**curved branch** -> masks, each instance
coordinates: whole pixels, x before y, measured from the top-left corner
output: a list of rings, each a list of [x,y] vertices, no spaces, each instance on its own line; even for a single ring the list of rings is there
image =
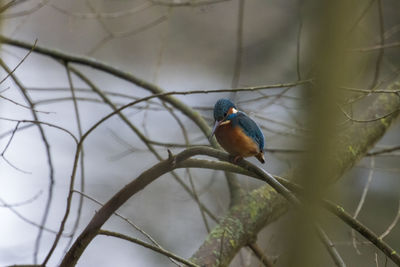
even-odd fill
[[[122,239],[126,240],[139,245],[150,249],[154,251],[164,255],[188,266],[195,267],[199,267],[199,266],[188,261],[164,249],[147,243],[139,239],[131,237],[118,233],[100,229],[98,234],[101,235],[116,237]]]
[[[144,172],[134,180],[128,184],[110,199],[95,215],[87,226],[79,236],[65,256],[60,266],[74,266],[86,248],[98,233],[101,227],[116,210],[132,196],[159,177],[173,170],[177,167],[177,164],[186,159],[202,152],[211,150],[225,160],[229,160],[229,155],[224,152],[205,147],[191,148],[175,156],[170,155],[168,159],[160,162]]]

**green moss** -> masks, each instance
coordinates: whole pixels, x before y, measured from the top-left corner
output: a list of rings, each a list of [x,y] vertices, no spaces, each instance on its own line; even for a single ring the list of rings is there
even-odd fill
[[[380,121],[387,129],[390,125],[389,121],[385,118],[381,118]]]
[[[266,189],[262,187],[260,188],[255,190],[254,193],[255,194],[262,198],[264,200],[270,200],[271,198],[271,194],[270,190]]]
[[[342,212],[344,212],[344,208],[338,205],[337,204],[337,209]]]
[[[239,218],[235,218],[231,217],[226,219],[226,223],[225,230],[227,234],[228,232],[228,237],[231,236],[236,239],[244,232],[244,228],[242,223]],[[225,236],[226,237],[227,237],[226,233]]]
[[[212,240],[219,239],[225,234],[223,233],[227,231],[225,230],[224,229],[220,227],[217,227],[213,229],[208,236],[206,240],[206,242],[211,242]]]
[[[248,203],[249,204],[248,207],[250,215],[250,218],[253,222],[257,216],[259,210],[258,203],[254,200]]]
[[[251,221],[255,221],[258,217],[260,212],[264,207],[264,204],[269,202],[270,201],[272,197],[271,192],[272,189],[264,187],[261,187],[261,188],[254,190],[250,196],[249,195],[249,199],[247,208],[246,213],[249,213]]]
[[[357,153],[355,149],[350,145],[348,148],[350,152],[351,152],[354,157],[357,156]]]
[[[214,250],[212,252],[214,256],[216,256],[218,258],[220,254],[220,251]],[[219,261],[217,258],[217,263]]]

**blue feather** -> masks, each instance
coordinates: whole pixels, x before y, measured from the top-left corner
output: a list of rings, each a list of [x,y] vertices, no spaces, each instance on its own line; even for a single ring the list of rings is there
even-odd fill
[[[223,119],[224,119],[230,108],[235,108],[236,110],[236,106],[233,103],[233,102],[228,99],[221,99],[217,101],[214,107],[214,111],[213,113],[215,121],[219,121]]]
[[[226,119],[231,121],[233,127],[239,126],[244,132],[244,133],[252,139],[258,146],[261,152],[263,150],[264,146],[264,136],[258,125],[248,116],[243,112],[239,112],[231,114]]]

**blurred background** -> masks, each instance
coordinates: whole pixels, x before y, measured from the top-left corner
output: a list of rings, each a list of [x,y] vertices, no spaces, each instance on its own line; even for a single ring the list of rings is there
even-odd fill
[[[229,97],[261,126],[266,139],[266,170],[274,174],[280,174],[296,165],[302,155],[309,128],[304,118],[307,95],[300,84],[282,88],[281,83],[294,83],[312,78],[312,58],[314,51],[310,41],[316,21],[310,14],[319,10],[305,9],[304,1],[218,0],[204,0],[106,1],[19,0],[1,3],[10,6],[1,12],[3,36],[33,44],[80,56],[93,58],[130,73],[167,91],[184,91],[238,88],[275,84],[278,88],[250,92],[180,95],[176,97],[202,115],[211,126],[213,122],[212,109],[216,99]],[[53,177],[50,172],[47,150],[36,124],[5,120],[37,120],[63,127],[78,137],[100,119],[112,111],[109,105],[72,71],[68,73],[63,62],[33,52],[27,56],[14,72],[34,106],[36,119],[17,83],[10,76],[1,83],[0,148],[2,152],[0,185],[0,265],[41,263],[49,251],[64,214],[76,144],[69,134],[59,129],[43,125],[52,161]],[[100,125],[84,142],[83,168],[79,165],[75,189],[103,203],[139,174],[160,161],[155,154],[167,158],[167,147],[174,153],[181,151],[185,144],[208,145],[208,139],[194,123],[179,111],[155,98],[127,109],[123,112],[133,126],[152,142],[154,153],[117,115]],[[400,227],[397,221],[400,215],[399,144],[400,127],[398,123],[392,126],[372,151],[390,148],[389,152],[366,156],[333,186],[330,197],[379,235],[390,229],[384,240],[396,249],[400,249]],[[185,258],[189,258],[203,242],[208,232],[197,204],[171,175],[165,175],[131,198],[118,212],[150,235],[163,247]],[[354,7],[348,34],[353,36],[348,53],[358,61],[351,83],[343,86],[365,89],[385,89],[399,78],[400,2],[395,0],[352,0]],[[78,262],[78,266],[175,266],[166,257],[135,244],[109,237],[99,236],[90,245]],[[330,235],[348,266],[396,266],[377,249],[335,217],[326,213]],[[223,171],[192,169],[175,171],[188,187],[194,186],[201,201],[216,215],[222,216],[229,207],[229,192]],[[69,64],[82,73],[118,107],[150,94],[138,86],[90,67]],[[100,206],[85,197],[80,211],[80,197],[76,192],[65,232],[47,265],[57,266],[71,241],[71,233],[79,234]],[[258,235],[258,243],[279,267],[283,257],[280,225],[291,216],[283,217]],[[4,44],[1,48],[1,59],[13,70],[30,51]],[[344,107],[357,118],[376,95],[348,93],[346,100],[352,99],[353,103]],[[146,240],[138,231],[115,215],[106,223],[105,228]],[[230,266],[260,266],[259,262],[248,249],[243,248]],[[237,176],[242,188],[248,191],[261,186],[262,182],[243,176]],[[78,121],[70,88],[72,82],[79,112]],[[385,49],[379,49],[383,36],[384,44],[395,44]],[[327,255],[323,266],[334,266]],[[207,222],[211,228],[216,223],[208,218]],[[337,120],[345,121],[347,117],[343,115]],[[8,74],[2,69],[1,78]]]

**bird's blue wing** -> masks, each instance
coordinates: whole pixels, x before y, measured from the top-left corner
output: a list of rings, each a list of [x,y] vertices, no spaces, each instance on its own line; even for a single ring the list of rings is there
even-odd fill
[[[253,139],[258,145],[261,151],[263,150],[264,146],[264,136],[261,130],[257,124],[249,117],[244,113],[242,112],[237,112],[232,120],[231,119],[233,126],[237,125],[242,128],[246,135],[247,135]]]

